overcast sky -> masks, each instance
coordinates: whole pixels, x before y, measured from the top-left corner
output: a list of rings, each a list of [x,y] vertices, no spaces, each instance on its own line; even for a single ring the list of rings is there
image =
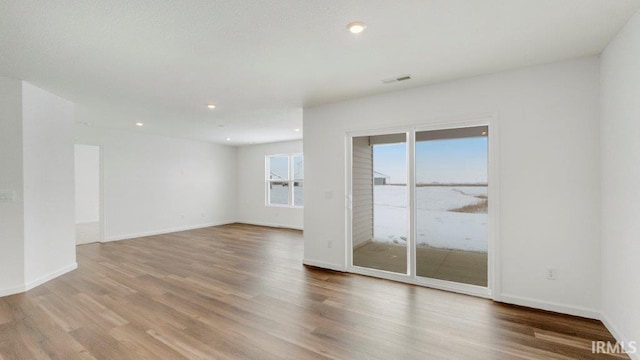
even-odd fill
[[[289,157],[285,155],[286,156],[275,156],[269,157],[271,177],[273,179],[277,179],[288,180],[289,172]],[[304,166],[303,157],[299,155],[293,156],[294,168],[294,173],[295,179],[302,179],[304,172]]]
[[[416,142],[416,177],[417,183],[487,183],[487,137],[482,137],[472,138],[428,141]],[[406,149],[406,143],[397,144],[379,145],[374,146],[374,171],[389,175],[391,183],[406,183],[407,174]]]

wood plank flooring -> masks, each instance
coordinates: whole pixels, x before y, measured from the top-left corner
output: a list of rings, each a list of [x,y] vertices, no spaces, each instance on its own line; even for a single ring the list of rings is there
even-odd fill
[[[303,244],[301,232],[235,224],[103,244],[78,246],[78,269],[28,292],[0,299],[0,360],[19,359],[370,359],[576,359],[621,358],[608,355],[591,354],[591,340],[615,341],[600,322],[496,303],[487,300],[373,278],[304,267],[302,263]]]

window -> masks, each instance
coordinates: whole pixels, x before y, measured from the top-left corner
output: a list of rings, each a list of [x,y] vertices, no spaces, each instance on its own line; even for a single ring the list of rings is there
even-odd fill
[[[302,154],[296,154],[292,155],[275,155],[266,157],[266,204],[270,206],[278,206],[301,207],[303,206],[304,159]]]

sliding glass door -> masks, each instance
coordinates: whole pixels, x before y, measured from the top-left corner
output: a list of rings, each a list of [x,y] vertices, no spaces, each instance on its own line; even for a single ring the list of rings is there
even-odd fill
[[[477,126],[419,131],[413,129],[403,132],[351,137],[351,190],[350,225],[351,235],[350,250],[351,268],[357,272],[419,283],[442,282],[483,287],[488,287],[489,212],[488,169],[488,146],[489,126]]]
[[[416,276],[418,276],[487,287],[488,221],[488,183],[487,179],[488,141],[488,128],[484,126],[456,129],[416,132],[415,139],[416,213]]]
[[[408,269],[407,265],[408,253],[407,247],[408,229],[407,153],[407,140],[405,133],[376,136],[366,136],[353,138],[353,193],[352,197],[353,209],[353,265],[396,273],[407,274]]]

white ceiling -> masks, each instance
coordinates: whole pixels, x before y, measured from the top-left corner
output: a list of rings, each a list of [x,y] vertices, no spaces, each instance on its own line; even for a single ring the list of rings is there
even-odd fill
[[[536,64],[598,54],[640,6],[640,0],[318,0],[190,0],[82,0],[0,0],[0,76],[23,79],[77,103],[77,118],[94,126],[120,128],[238,145],[300,138],[302,134],[292,129],[302,127],[302,108],[331,102]],[[364,33],[355,36],[345,29],[346,24],[354,20],[364,21],[368,27]],[[380,80],[410,73],[413,79],[402,83],[384,84]],[[205,108],[209,101],[219,106],[214,110]],[[146,123],[143,128],[135,128],[137,120]]]

